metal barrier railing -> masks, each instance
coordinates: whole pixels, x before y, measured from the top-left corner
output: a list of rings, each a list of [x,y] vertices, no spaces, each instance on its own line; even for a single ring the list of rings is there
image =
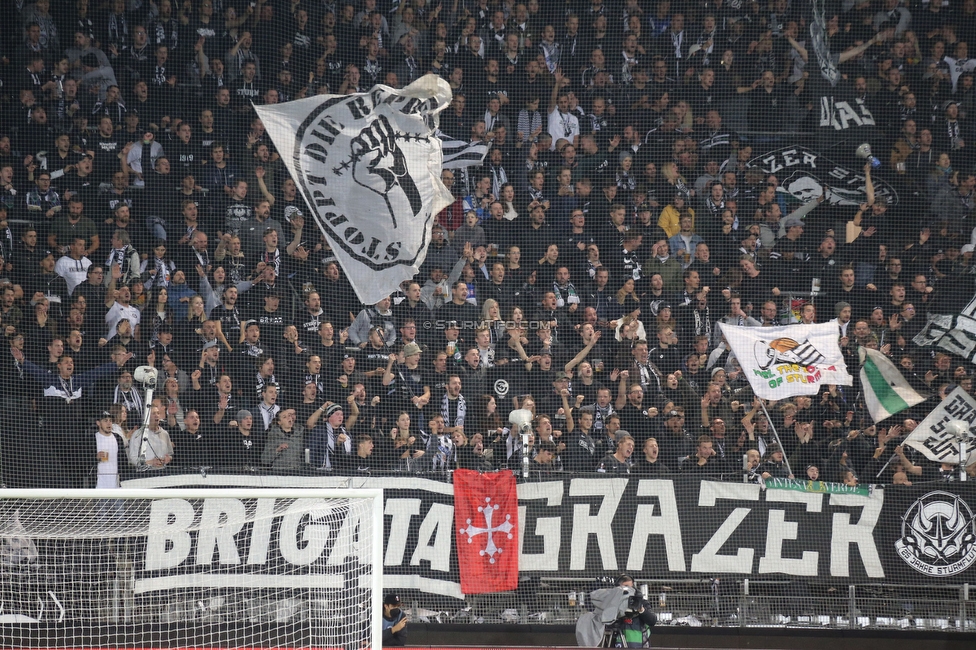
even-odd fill
[[[892,629],[971,632],[976,630],[976,613],[970,603],[969,583],[934,587],[885,583],[843,585],[784,580],[722,579],[680,580],[639,580],[637,584],[652,604],[660,625],[699,627],[862,629]],[[516,593],[468,596],[458,612],[434,611],[415,601],[410,603],[408,612],[414,622],[445,622],[545,624],[573,624],[590,606],[587,593],[594,587],[569,578],[547,578],[534,589],[523,589]]]

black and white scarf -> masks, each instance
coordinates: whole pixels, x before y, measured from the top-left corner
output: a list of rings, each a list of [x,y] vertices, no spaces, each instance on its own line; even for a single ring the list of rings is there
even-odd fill
[[[351,438],[342,425],[336,430],[331,425],[327,424],[326,429],[327,446],[325,455],[320,469],[331,469],[333,465],[332,460],[336,453],[336,446],[338,435],[346,434],[346,440],[343,444],[345,454],[351,454],[352,450],[352,442]]]
[[[275,378],[275,375],[273,374],[266,380],[260,373],[256,373],[256,391],[258,396],[262,395],[263,390],[266,385],[279,385]],[[279,394],[280,392],[280,386],[279,388]]]
[[[612,404],[609,404],[605,407],[601,407],[597,404],[594,404],[594,420],[593,431],[603,431],[606,422],[615,411]]]
[[[117,385],[114,391],[113,404],[120,404],[124,406],[130,418],[136,418],[141,422],[143,414],[143,403],[138,391],[133,388],[127,390],[123,390]]]
[[[463,395],[459,395],[457,400],[451,400],[446,392],[442,400],[441,414],[444,418],[445,422],[448,427],[463,426],[465,421],[466,411],[466,403]],[[453,402],[455,405],[455,412],[453,418],[451,411]]]
[[[276,404],[269,407],[262,402],[259,408],[264,426],[265,431],[267,431],[273,423],[278,413],[282,408]]]

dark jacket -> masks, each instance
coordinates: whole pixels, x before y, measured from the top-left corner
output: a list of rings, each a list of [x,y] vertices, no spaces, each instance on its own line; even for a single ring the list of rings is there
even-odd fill
[[[398,609],[393,617],[389,618],[384,614],[382,619],[383,631],[383,637],[382,642],[384,647],[388,647],[392,646],[401,647],[406,645],[407,637],[407,628],[405,627],[397,632],[392,632],[392,627],[402,620],[406,618],[406,616],[402,609]]]

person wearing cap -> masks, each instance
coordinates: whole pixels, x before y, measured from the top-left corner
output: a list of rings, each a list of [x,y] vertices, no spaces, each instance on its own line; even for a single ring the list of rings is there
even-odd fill
[[[382,643],[384,647],[401,647],[406,645],[407,637],[407,617],[400,607],[400,599],[398,595],[391,593],[384,596],[382,621],[383,631]]]
[[[91,439],[93,441],[94,461],[97,463],[95,489],[114,489],[120,487],[120,480],[119,459],[126,459],[125,448],[126,442],[122,436],[114,434],[113,429],[114,420],[111,414],[108,410],[100,412],[96,419],[96,430]]]
[[[834,302],[835,319],[830,322],[836,323],[838,327],[840,339],[847,338],[851,323],[852,308],[849,302],[843,301]],[[842,347],[846,346],[846,342],[841,341]]]
[[[785,456],[783,450],[777,443],[768,446],[765,460],[761,467],[761,474],[764,479],[775,478],[794,478],[785,460]]]
[[[338,355],[338,367],[333,367],[333,380],[327,384],[325,397],[333,401],[342,401],[349,393],[350,388],[356,381],[366,383],[365,374],[357,369],[358,359],[358,352],[349,350],[342,350]]]
[[[261,456],[265,447],[267,437],[260,427],[254,427],[254,418],[251,411],[246,409],[241,409],[218,431],[219,441],[220,464],[244,469],[261,467]]]
[[[426,384],[425,373],[421,370],[420,365],[422,350],[419,344],[412,342],[403,346],[399,359],[393,354],[389,355],[389,360],[382,379],[382,385],[391,393],[396,396],[398,404],[395,408],[407,412],[419,430],[426,430],[426,421],[423,408],[429,403],[431,395],[430,387]]]
[[[659,449],[658,458],[672,471],[678,471],[680,460],[694,452],[692,439],[686,429],[685,415],[683,409],[678,407],[664,413],[664,431],[656,436]]]
[[[352,432],[360,415],[360,410],[353,393],[345,400],[350,413],[349,420],[345,418],[344,408],[341,404],[327,401],[307,419],[307,424],[310,428],[310,435],[308,440],[309,454],[309,461],[311,468],[321,470],[345,470],[354,453],[353,436]],[[319,424],[323,415],[325,419],[324,424]]]
[[[391,307],[393,303],[389,295],[371,306],[361,310],[348,329],[349,339],[352,344],[364,349],[368,347],[374,329],[379,327],[380,335],[380,343],[382,347],[392,345],[396,340],[397,334],[396,321]]]

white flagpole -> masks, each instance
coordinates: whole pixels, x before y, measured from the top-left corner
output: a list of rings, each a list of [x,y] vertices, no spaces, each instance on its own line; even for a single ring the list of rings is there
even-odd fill
[[[778,445],[783,454],[784,461],[787,467],[787,469],[790,475],[795,475],[792,471],[787,456],[785,448],[783,446],[777,431],[765,405],[765,401],[760,399],[761,406]]]

